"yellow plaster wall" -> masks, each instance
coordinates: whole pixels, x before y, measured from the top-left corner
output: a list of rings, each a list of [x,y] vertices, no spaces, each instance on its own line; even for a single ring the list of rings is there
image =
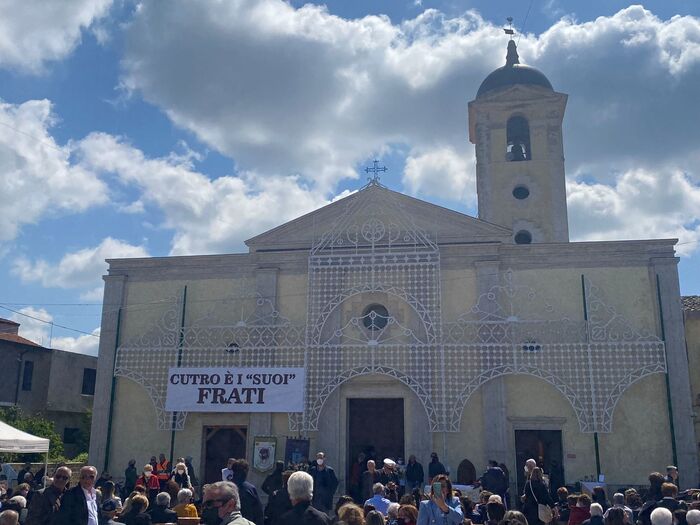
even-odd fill
[[[115,399],[114,403],[111,438],[111,447],[108,468],[112,473],[121,473],[131,459],[136,459],[136,466],[139,471],[149,460],[152,455],[157,455],[162,452],[169,456],[170,431],[157,430],[157,416],[153,405],[144,388],[127,378],[117,377],[116,382]]]
[[[291,324],[305,324],[307,315],[307,282],[308,276],[306,272],[302,273],[289,273],[285,272],[279,274],[277,286],[277,308],[281,315],[290,320]]]
[[[465,406],[462,414],[460,432],[456,433],[437,434],[433,435],[433,449],[437,452],[445,466],[449,468],[452,478],[456,480],[458,468],[462,460],[467,459],[474,464],[477,476],[481,475],[486,466],[484,436],[484,428],[482,414],[482,392],[480,388],[471,395]],[[442,443],[446,444],[446,454]],[[423,464],[426,471],[427,477],[427,465]]]
[[[595,268],[573,268],[538,270],[519,270],[514,272],[514,282],[518,285],[525,285],[536,291],[538,298],[528,305],[523,305],[528,315],[543,319],[557,319],[568,317],[573,320],[583,319],[583,303],[581,283],[581,274],[585,275],[586,281],[599,289],[599,295],[607,305],[626,318],[636,330],[646,329],[656,334],[657,321],[655,284],[650,281],[648,267],[633,267],[615,268],[597,267]],[[548,312],[542,308],[543,301],[549,303],[553,308],[552,312]],[[588,299],[590,304],[592,298],[589,294]],[[594,312],[589,312],[589,318]],[[606,318],[610,315],[604,314]]]
[[[520,425],[517,429],[537,429],[537,419],[550,417],[565,418],[565,422],[561,425],[563,453],[563,462],[566,481],[570,483],[583,479],[587,476],[595,475],[596,471],[593,435],[580,433],[578,420],[569,401],[553,386],[541,379],[525,375],[512,375],[505,378],[507,411],[507,418],[519,418]],[[514,430],[511,422],[510,426],[510,446],[514,452]],[[523,426],[522,418],[533,418],[533,424],[529,426]],[[518,472],[513,469],[522,469],[523,465],[508,465],[512,472]]]
[[[656,471],[664,472],[666,465],[672,464],[672,450],[665,381],[665,375],[658,373],[645,378],[635,383],[623,394],[616,407],[613,416],[612,434],[599,433],[599,446],[601,462],[601,469],[606,475],[606,481],[612,485],[637,484],[646,484],[649,473]]]
[[[474,305],[478,298],[478,285],[476,277],[476,272],[471,267],[457,270],[441,270],[441,280],[442,318],[443,322],[447,322],[454,321],[467,311]]]

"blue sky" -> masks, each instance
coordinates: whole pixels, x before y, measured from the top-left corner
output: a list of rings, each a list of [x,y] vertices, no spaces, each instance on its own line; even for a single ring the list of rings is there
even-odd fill
[[[390,170],[381,180],[390,187],[475,216],[474,151],[467,139],[466,105],[487,73],[504,62],[506,40],[501,30],[507,16],[513,16],[522,60],[543,70],[557,90],[570,94],[564,133],[572,240],[678,237],[682,293],[700,294],[700,148],[697,131],[700,110],[696,100],[700,76],[700,6],[693,2],[666,0],[637,5],[614,1],[415,1],[376,0],[315,3],[273,0],[188,3],[78,0],[67,2],[17,2],[0,23],[0,92],[0,305],[88,333],[71,332],[1,309],[0,315],[20,320],[26,337],[76,351],[95,352],[101,309],[101,278],[107,257],[234,252],[244,250],[243,240],[319,206],[363,184],[362,168],[377,156]]]

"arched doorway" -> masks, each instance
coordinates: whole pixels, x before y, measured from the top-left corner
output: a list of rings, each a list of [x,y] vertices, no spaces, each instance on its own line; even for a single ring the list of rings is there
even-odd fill
[[[349,493],[349,474],[359,451],[374,446],[374,454],[379,463],[386,457],[396,458],[400,454],[405,459],[413,453],[425,465],[430,455],[432,438],[428,416],[419,398],[406,384],[391,376],[380,374],[357,375],[339,385],[327,398],[319,416],[318,432],[312,438],[312,447],[326,452],[329,462],[335,469],[340,482],[339,493]]]
[[[458,483],[464,485],[468,485],[472,484],[477,479],[475,467],[471,461],[467,459],[463,459],[460,463],[458,467],[458,471],[457,478]]]

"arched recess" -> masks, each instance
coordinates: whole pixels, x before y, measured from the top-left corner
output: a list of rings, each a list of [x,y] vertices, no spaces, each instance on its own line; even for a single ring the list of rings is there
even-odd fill
[[[653,374],[666,372],[664,363],[652,363],[636,369],[632,371],[620,380],[606,397],[601,420],[602,432],[612,432],[612,425],[615,408],[625,391],[635,383]]]
[[[448,422],[451,431],[458,432],[464,408],[471,395],[483,384],[495,378],[506,375],[529,375],[542,379],[556,388],[569,402],[577,417],[581,432],[591,432],[593,428],[589,413],[586,409],[586,404],[579,394],[569,385],[550,371],[527,365],[502,365],[485,371],[465,385],[454,403]]]
[[[459,484],[468,485],[472,484],[477,479],[476,470],[474,465],[471,461],[467,459],[463,459],[458,466],[457,481]]]
[[[333,392],[344,383],[355,377],[373,374],[385,375],[398,380],[409,388],[418,398],[426,413],[430,426],[430,432],[438,431],[440,425],[438,413],[428,392],[410,376],[394,368],[380,365],[368,365],[345,370],[338,374],[330,381],[326,383],[310,404],[306,419],[306,429],[310,431],[317,431],[319,417],[326,401]]]
[[[508,161],[522,161],[531,160],[531,147],[529,122],[524,116],[516,114],[510,117],[507,122],[506,129],[507,134],[506,155]]]
[[[311,325],[311,344],[317,345],[321,344],[321,336],[325,325],[329,318],[336,309],[345,302],[355,296],[370,293],[383,293],[397,298],[408,305],[422,322],[427,338],[425,342],[427,344],[435,343],[437,339],[437,327],[432,319],[428,310],[417,298],[403,289],[395,286],[375,285],[368,285],[360,287],[355,287],[344,290],[327,302],[317,317]]]

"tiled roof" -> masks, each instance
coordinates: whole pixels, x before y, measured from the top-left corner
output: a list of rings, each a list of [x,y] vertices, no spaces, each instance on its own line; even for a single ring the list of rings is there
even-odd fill
[[[700,295],[694,295],[692,296],[683,296],[682,301],[683,309],[691,311],[700,311]]]
[[[0,333],[0,340],[3,340],[23,344],[42,348],[40,347],[42,346],[32,341],[20,336],[15,334],[5,333]]]

